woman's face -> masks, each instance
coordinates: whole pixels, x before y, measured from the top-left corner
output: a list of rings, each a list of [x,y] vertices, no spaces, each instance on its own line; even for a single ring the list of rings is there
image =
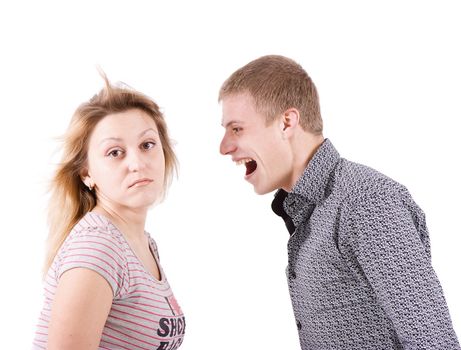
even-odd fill
[[[90,184],[94,186],[97,198],[97,204],[105,206],[113,210],[122,209],[146,209],[160,197],[163,191],[165,168],[164,154],[157,127],[153,119],[143,111],[136,109],[132,109],[124,112],[108,115],[98,122],[89,139],[87,172],[82,177],[86,185]]]

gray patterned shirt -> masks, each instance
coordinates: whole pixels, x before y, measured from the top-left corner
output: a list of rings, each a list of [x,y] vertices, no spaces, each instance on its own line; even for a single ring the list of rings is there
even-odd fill
[[[283,218],[291,235],[288,242],[288,258],[287,277],[302,350],[346,350],[410,349],[445,350],[460,349],[451,321],[441,286],[431,264],[429,239],[424,214],[413,200],[405,187],[372,169],[341,158],[328,138],[319,148],[290,193],[280,190],[276,193],[272,206],[274,212]]]

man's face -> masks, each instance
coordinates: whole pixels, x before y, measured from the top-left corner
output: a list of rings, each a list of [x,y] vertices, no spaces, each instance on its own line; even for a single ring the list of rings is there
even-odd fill
[[[245,179],[253,185],[256,193],[263,194],[289,186],[291,175],[292,155],[290,146],[283,134],[283,124],[280,117],[267,126],[265,116],[255,110],[253,99],[248,93],[225,96],[222,101],[222,109],[223,113],[222,124],[225,129],[225,133],[221,142],[220,149],[221,154],[231,156],[233,161],[238,164],[245,165]]]

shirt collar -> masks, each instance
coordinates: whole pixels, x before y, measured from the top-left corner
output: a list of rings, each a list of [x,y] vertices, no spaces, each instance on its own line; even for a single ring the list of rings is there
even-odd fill
[[[303,173],[294,186],[290,194],[298,195],[304,197],[308,202],[316,205],[323,201],[327,194],[327,189],[331,176],[331,174],[340,158],[339,154],[329,139],[325,139],[312,158],[309,162]]]
[[[312,158],[309,162],[303,173],[294,186],[291,192],[288,193],[282,189],[278,190],[272,203],[272,208],[275,213],[283,218],[287,224],[287,213],[289,217],[293,218],[302,206],[303,208],[306,204],[314,206],[322,202],[327,195],[332,172],[340,159],[340,155],[329,139],[325,139]]]

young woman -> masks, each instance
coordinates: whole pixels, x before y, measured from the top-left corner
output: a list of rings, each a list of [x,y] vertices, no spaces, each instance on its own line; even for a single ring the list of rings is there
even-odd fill
[[[88,102],[84,103],[76,110],[64,139],[63,157],[52,182],[49,217],[50,223],[49,244],[46,263],[45,298],[34,341],[33,349],[131,349],[146,349],[169,350],[177,349],[182,344],[185,328],[185,320],[159,262],[156,243],[144,229],[148,208],[163,198],[176,166],[176,158],[171,146],[165,121],[156,103],[145,95],[126,87],[112,86],[105,77],[106,86]]]

